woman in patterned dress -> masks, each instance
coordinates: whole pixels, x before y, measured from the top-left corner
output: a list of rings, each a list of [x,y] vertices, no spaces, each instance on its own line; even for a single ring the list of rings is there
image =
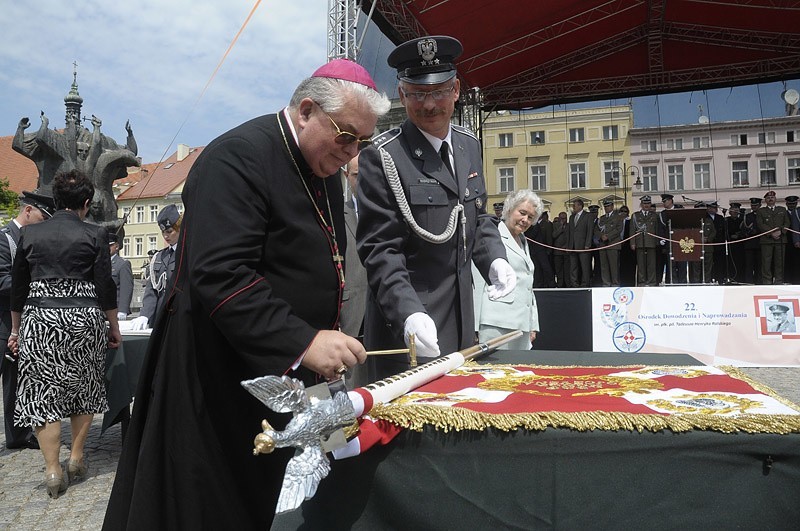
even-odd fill
[[[107,231],[103,227],[82,222],[94,196],[94,188],[90,180],[78,170],[56,175],[53,186],[53,195],[58,210],[51,219],[32,230],[33,226],[23,228],[13,264],[11,305],[12,327],[8,347],[19,355],[18,396],[15,412],[15,424],[34,427],[46,464],[45,483],[50,497],[57,498],[66,488],[68,484],[86,478],[87,468],[84,453],[84,445],[94,414],[107,410],[104,377],[106,349],[117,347],[121,341],[117,318],[116,287],[112,280]],[[70,417],[72,441],[66,476],[59,462],[61,419]]]

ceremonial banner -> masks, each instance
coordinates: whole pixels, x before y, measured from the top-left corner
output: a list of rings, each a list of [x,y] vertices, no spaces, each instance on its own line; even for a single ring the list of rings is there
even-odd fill
[[[647,353],[681,353],[688,354],[709,365],[760,366],[800,366],[800,291],[797,286],[673,286],[663,287],[633,288],[596,288],[592,290],[592,324],[593,350],[598,352]]]
[[[709,430],[727,433],[736,432],[783,434],[800,432],[800,408],[749,379],[737,369],[730,367],[724,369],[706,366],[684,367],[549,367],[522,365],[479,365],[470,363],[386,404],[376,405],[371,412],[373,418],[387,421],[412,430],[420,430],[427,424],[444,431],[499,429],[507,431],[516,429],[543,430],[549,427],[588,430],[672,431]]]

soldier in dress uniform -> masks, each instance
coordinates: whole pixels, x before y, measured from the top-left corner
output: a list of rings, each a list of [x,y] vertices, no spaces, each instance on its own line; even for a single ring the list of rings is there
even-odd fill
[[[568,286],[570,267],[569,262],[570,258],[567,252],[559,249],[566,249],[569,241],[569,226],[566,212],[561,212],[554,218],[553,225],[553,245],[556,249],[553,250],[554,269],[556,278],[556,287],[563,288]]]
[[[652,201],[650,195],[645,195],[640,198],[641,209],[633,214],[631,221],[631,232],[637,234],[635,238],[630,241],[630,248],[636,252],[637,268],[637,286],[658,286],[656,273],[658,246],[657,229],[657,216],[652,207]]]
[[[658,255],[659,259],[657,270],[657,277],[660,279],[663,272],[666,271],[665,276],[665,284],[681,283],[685,284],[687,280],[687,269],[685,261],[673,260],[671,264],[669,255],[671,246],[669,230],[668,216],[668,212],[675,209],[684,209],[683,205],[674,205],[674,195],[665,193],[661,195],[663,209],[658,213],[659,225],[658,223],[659,234],[662,238],[659,243],[661,251]]]
[[[119,255],[119,236],[115,233],[110,233],[108,242],[111,261],[111,275],[117,289],[117,307],[119,320],[124,320],[130,312],[130,305],[133,293],[133,280],[132,267],[130,261],[124,258]]]
[[[626,287],[633,287],[636,283],[636,253],[632,251],[629,242],[627,241],[621,245],[620,256],[620,285]],[[631,220],[629,206],[623,205],[619,210],[623,225],[621,237],[624,241],[631,236]]]
[[[615,208],[613,201],[607,199],[603,201],[604,214],[597,218],[595,233],[595,238],[599,243],[599,256],[601,269],[602,287],[620,287],[619,268],[620,241],[623,228],[623,218]]]
[[[460,92],[460,81],[456,75],[455,59],[462,53],[462,44],[450,36],[430,36],[411,40],[400,45],[388,55],[388,64],[397,70],[399,96],[409,118],[402,125],[378,136],[373,146],[362,151],[359,161],[360,176],[358,191],[359,219],[357,237],[359,255],[366,269],[370,291],[364,322],[364,341],[367,349],[392,349],[408,345],[410,335],[414,334],[418,357],[428,359],[468,347],[474,343],[474,326],[471,261],[489,282],[490,298],[501,298],[512,292],[516,283],[516,274],[509,264],[496,224],[486,210],[487,196],[479,141],[471,131],[450,123]],[[382,377],[408,369],[407,357],[378,356],[370,359],[374,377]]]
[[[800,231],[800,209],[797,208],[798,196],[794,195],[790,195],[785,198],[786,207],[790,220],[789,228],[797,232],[791,233],[787,233],[787,242],[785,250],[785,281],[790,284],[800,285],[800,244],[800,235],[796,234]]]
[[[182,216],[179,212],[176,205],[172,204],[162,208],[157,217],[157,222],[167,246],[156,253],[150,260],[148,277],[145,282],[140,316],[132,321],[133,329],[151,328],[155,325],[156,317],[166,301],[168,285],[175,267],[175,253],[180,234]]]
[[[707,256],[710,251],[713,259],[711,266],[711,277],[707,277],[706,281],[716,280],[718,284],[722,284],[729,278],[726,271],[725,252],[725,245],[714,245],[706,248]],[[723,216],[719,214],[719,206],[717,200],[707,204],[707,215],[714,227],[715,231],[715,236],[712,243],[723,244],[726,240],[726,233],[725,235],[726,224]]]
[[[726,238],[729,243],[728,248],[728,277],[738,284],[744,282],[745,264],[744,258],[745,254],[744,244],[740,241],[744,237],[743,220],[741,214],[741,203],[737,202],[731,202],[726,220]]]
[[[760,249],[759,238],[751,238],[759,233],[756,222],[756,213],[760,209],[762,201],[761,198],[754,197],[750,199],[750,205],[751,211],[744,216],[742,223],[742,232],[744,238],[750,238],[744,244],[745,259],[744,282],[748,284],[762,284]]]
[[[784,283],[784,255],[786,239],[786,230],[789,226],[789,216],[785,207],[776,205],[776,193],[770,189],[764,196],[767,204],[756,212],[756,225],[759,233],[770,231],[759,238],[761,254],[761,261],[762,283],[766,285]]]

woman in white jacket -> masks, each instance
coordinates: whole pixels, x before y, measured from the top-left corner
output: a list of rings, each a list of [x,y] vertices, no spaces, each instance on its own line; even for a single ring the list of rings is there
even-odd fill
[[[505,200],[498,229],[506,249],[507,257],[517,276],[516,288],[506,296],[495,300],[490,300],[487,294],[487,283],[473,265],[475,321],[479,341],[483,342],[515,330],[526,332],[517,340],[506,344],[500,348],[510,350],[529,350],[539,330],[538,311],[533,290],[534,265],[530,256],[524,232],[537,221],[543,210],[542,200],[530,190],[524,189],[510,193]]]

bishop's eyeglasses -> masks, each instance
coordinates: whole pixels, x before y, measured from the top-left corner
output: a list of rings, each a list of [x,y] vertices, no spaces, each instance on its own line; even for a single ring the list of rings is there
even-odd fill
[[[358,151],[360,151],[373,143],[373,138],[362,139],[350,132],[341,130],[337,123],[333,119],[318,103],[314,102],[329,119],[337,131],[337,135],[334,137],[334,141],[338,144],[344,146],[357,142]]]

